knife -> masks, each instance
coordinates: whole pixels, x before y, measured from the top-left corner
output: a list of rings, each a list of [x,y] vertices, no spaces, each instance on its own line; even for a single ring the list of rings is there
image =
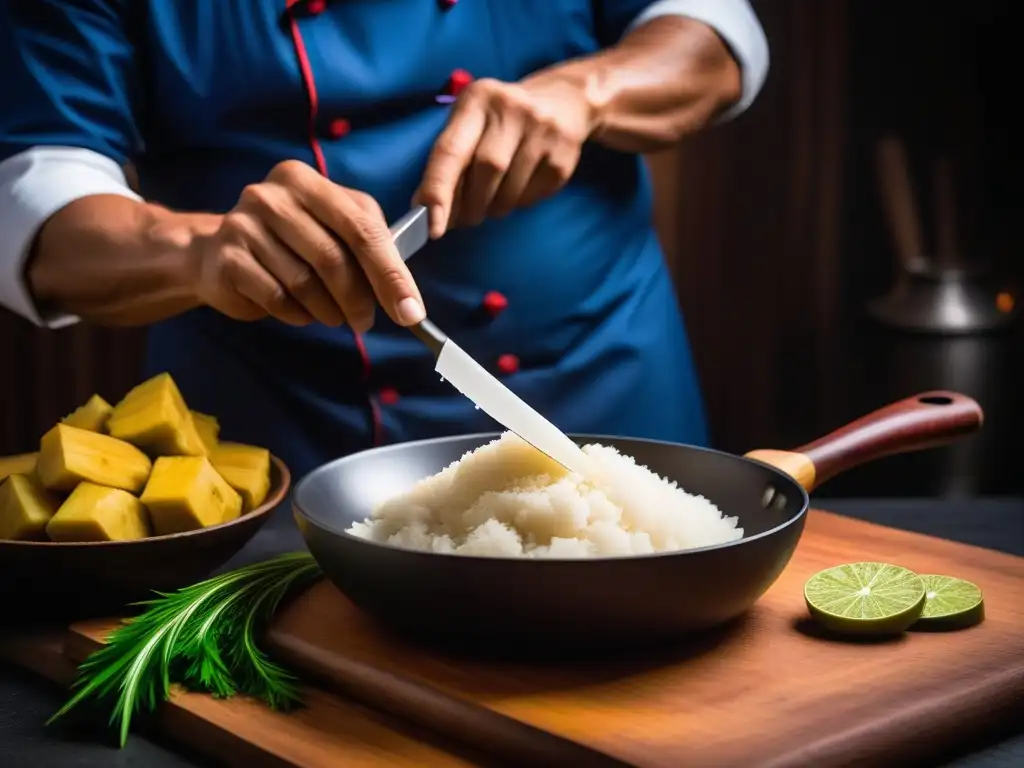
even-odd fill
[[[427,318],[409,329],[436,355],[435,371],[449,383],[497,422],[523,439],[570,471],[585,474],[590,470],[590,459],[571,439],[494,377]],[[402,260],[406,261],[428,243],[429,237],[427,209],[418,205],[389,227]]]

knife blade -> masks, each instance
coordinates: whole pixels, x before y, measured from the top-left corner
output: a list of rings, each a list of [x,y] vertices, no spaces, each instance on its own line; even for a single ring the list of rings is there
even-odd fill
[[[572,440],[491,374],[428,319],[409,329],[436,355],[435,371],[446,381],[497,422],[572,472],[587,474],[591,469],[590,460]],[[427,208],[416,206],[392,225],[390,230],[403,261],[407,261],[429,241]]]
[[[403,261],[407,261],[413,255],[425,246],[429,239],[429,223],[426,206],[416,206],[398,220],[389,228],[396,246]]]

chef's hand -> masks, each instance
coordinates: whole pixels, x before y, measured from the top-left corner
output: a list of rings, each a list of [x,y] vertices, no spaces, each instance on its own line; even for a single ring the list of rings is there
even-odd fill
[[[284,161],[272,169],[265,181],[245,187],[236,206],[222,218],[219,228],[198,240],[197,292],[202,302],[238,320],[254,320],[269,315],[291,325],[306,325],[316,320],[332,327],[347,323],[359,333],[372,326],[377,301],[399,325],[412,325],[423,319],[424,311],[419,290],[397,250],[380,207],[371,196],[335,184],[300,161]]]
[[[414,201],[429,207],[431,236],[435,239],[454,226],[479,224],[486,217],[500,217],[519,207],[527,206],[559,190],[571,177],[579,161],[581,148],[593,129],[593,111],[580,89],[560,78],[541,75],[513,84],[486,78],[473,82],[462,92],[453,107],[447,126],[436,141]]]

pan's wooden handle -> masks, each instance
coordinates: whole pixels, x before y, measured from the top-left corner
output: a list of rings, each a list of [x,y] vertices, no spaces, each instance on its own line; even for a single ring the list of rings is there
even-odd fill
[[[836,475],[864,463],[887,456],[942,445],[979,429],[983,422],[983,411],[975,400],[959,393],[947,391],[933,391],[919,394],[877,410],[819,439],[791,451],[773,450],[755,450],[745,455],[773,466],[795,478],[806,490],[811,491]]]

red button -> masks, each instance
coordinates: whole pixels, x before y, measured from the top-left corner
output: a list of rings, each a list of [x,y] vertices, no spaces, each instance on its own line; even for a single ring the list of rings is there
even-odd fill
[[[444,10],[448,10],[454,7],[459,0],[440,0],[440,4]]]
[[[328,128],[330,137],[334,139],[339,139],[348,134],[351,128],[349,121],[343,118],[338,118],[331,121]]]
[[[312,15],[318,15],[326,10],[327,0],[308,0],[307,6],[307,12]]]
[[[508,300],[504,295],[497,291],[490,291],[483,296],[482,304],[485,309],[492,317],[496,317],[508,307]]]
[[[446,91],[450,95],[456,97],[474,80],[472,74],[462,69],[458,69],[453,71],[449,78]]]
[[[519,360],[517,356],[513,354],[503,354],[498,358],[497,365],[500,371],[505,374],[513,374],[519,370]]]
[[[383,405],[390,406],[396,405],[400,398],[398,391],[390,386],[379,391],[379,400]]]

